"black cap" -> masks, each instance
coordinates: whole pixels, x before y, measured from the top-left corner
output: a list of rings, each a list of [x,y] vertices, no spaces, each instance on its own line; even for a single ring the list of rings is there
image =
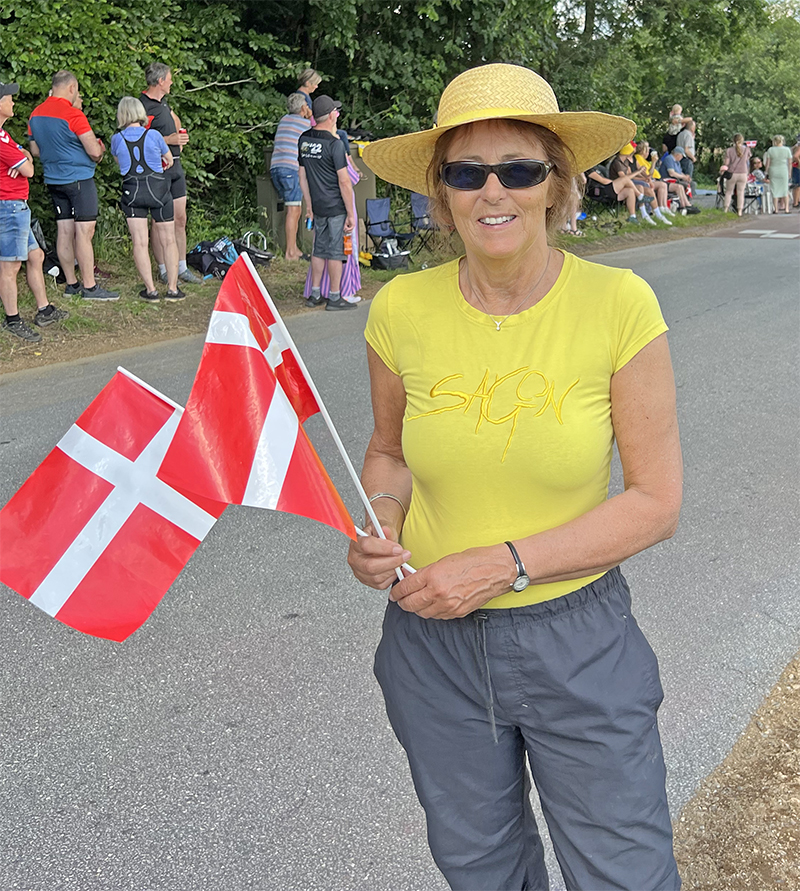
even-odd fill
[[[330,96],[320,95],[313,100],[312,110],[315,118],[322,118],[328,115],[335,109],[341,108],[341,102],[333,100]]]
[[[0,82],[0,98],[9,95],[14,95],[19,93],[19,85],[16,83],[4,83]]]

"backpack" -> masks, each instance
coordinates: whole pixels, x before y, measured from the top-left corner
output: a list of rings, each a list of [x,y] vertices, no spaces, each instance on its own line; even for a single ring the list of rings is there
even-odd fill
[[[199,272],[204,277],[215,277],[222,280],[239,255],[230,238],[223,237],[214,241],[203,241],[196,245],[187,255],[187,264]]]

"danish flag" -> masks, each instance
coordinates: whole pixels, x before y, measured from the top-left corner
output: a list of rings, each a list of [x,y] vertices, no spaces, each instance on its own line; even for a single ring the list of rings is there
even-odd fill
[[[117,373],[0,513],[0,580],[56,619],[84,633],[122,642],[148,618],[227,505],[177,489],[156,478],[156,473],[179,424],[183,409],[123,371]]]
[[[252,269],[241,256],[225,276],[213,311],[200,364],[184,415],[158,474],[160,479],[218,501],[290,512],[323,522],[355,539],[354,524],[301,424],[320,408],[272,310],[267,303]]]

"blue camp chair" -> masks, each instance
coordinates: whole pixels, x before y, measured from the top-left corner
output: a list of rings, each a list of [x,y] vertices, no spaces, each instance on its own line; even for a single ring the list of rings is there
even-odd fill
[[[430,217],[428,198],[423,194],[411,192],[411,221],[412,237],[416,237],[416,243],[413,250],[415,254],[428,245],[429,241],[438,228]]]
[[[412,232],[401,233],[396,230],[395,225],[390,215],[390,197],[367,199],[365,203],[365,233],[372,243],[376,252],[380,253],[383,243],[390,239],[396,240],[398,248],[402,251],[412,241],[416,233]]]

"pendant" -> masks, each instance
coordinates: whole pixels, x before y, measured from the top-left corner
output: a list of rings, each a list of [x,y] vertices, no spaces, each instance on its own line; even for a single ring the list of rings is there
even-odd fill
[[[499,322],[493,319],[494,322],[496,326],[496,329],[499,333],[501,326],[503,320],[502,320]]]

